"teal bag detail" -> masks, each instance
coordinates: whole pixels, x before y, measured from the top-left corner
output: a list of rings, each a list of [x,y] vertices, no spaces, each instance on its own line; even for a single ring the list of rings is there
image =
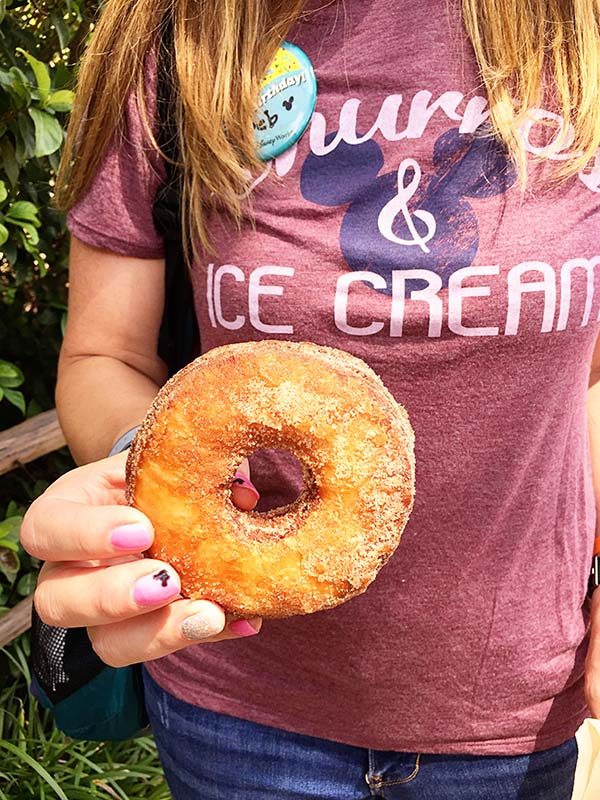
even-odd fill
[[[140,667],[113,668],[106,666],[97,675],[71,695],[54,704],[34,679],[30,688],[43,707],[52,710],[56,726],[63,732],[74,739],[98,741],[119,741],[129,739],[139,734],[148,726],[148,720],[145,712],[141,671]]]
[[[119,668],[110,667],[103,663],[93,650],[85,628],[67,629],[48,625],[40,619],[34,608],[32,618],[31,646],[32,668],[31,691],[44,708],[51,710],[57,728],[73,738],[96,741],[129,739],[149,726],[145,706],[141,665],[135,665]]]

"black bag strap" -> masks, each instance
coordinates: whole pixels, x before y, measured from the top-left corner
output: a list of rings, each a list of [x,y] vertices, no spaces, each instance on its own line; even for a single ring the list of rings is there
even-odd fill
[[[153,219],[156,230],[164,237],[165,257],[165,303],[159,338],[159,354],[167,365],[170,376],[187,364],[200,353],[200,339],[194,305],[193,291],[189,271],[185,262],[182,235],[181,214],[182,173],[179,164],[179,143],[176,118],[177,84],[175,78],[173,31],[171,15],[167,14],[159,38],[157,52],[157,114],[159,122],[157,140],[164,152],[175,164],[165,161],[166,178],[158,190],[153,206]]]

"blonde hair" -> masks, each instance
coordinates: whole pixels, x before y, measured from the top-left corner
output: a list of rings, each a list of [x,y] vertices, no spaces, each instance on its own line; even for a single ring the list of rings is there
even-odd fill
[[[600,146],[600,105],[597,94],[600,81],[600,0],[462,0],[464,24],[474,50],[488,97],[493,131],[507,146],[524,180],[526,173],[526,155],[520,131],[532,108],[547,101],[552,110],[563,118],[562,130],[546,150],[546,155],[555,155],[568,145],[570,156],[565,157],[556,173],[558,177],[569,177],[587,166]]]
[[[192,242],[210,249],[206,218],[214,208],[224,209],[240,224],[244,216],[244,198],[249,178],[261,168],[255,150],[253,122],[260,82],[279,44],[303,12],[305,0],[107,0],[80,67],[76,97],[55,189],[55,204],[65,210],[73,206],[87,189],[110,138],[118,131],[127,94],[133,87],[138,98],[144,127],[154,147],[144,84],[144,64],[148,51],[155,46],[166,17],[171,14],[174,34],[174,54],[180,158],[183,171],[182,210],[184,229]],[[505,143],[524,176],[527,157],[519,131],[530,108],[543,101],[546,86],[551,86],[554,107],[572,127],[571,158],[561,162],[560,173],[569,176],[586,166],[600,145],[600,69],[599,0],[462,0],[464,26],[473,46],[489,101],[492,130]],[[567,134],[563,133],[553,145],[558,149]]]

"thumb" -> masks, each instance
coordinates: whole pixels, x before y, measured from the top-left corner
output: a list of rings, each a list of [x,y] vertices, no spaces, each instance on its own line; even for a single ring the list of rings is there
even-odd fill
[[[235,506],[241,510],[246,511],[250,511],[255,508],[260,498],[259,493],[247,475],[239,468],[236,472],[232,481],[232,500]]]

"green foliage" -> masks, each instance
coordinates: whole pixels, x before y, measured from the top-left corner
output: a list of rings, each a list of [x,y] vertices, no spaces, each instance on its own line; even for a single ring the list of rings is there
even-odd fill
[[[73,462],[65,448],[27,465],[17,468],[0,478],[0,616],[33,590],[39,566],[38,561],[30,557],[22,548],[18,539],[18,529],[26,509],[32,501],[44,491],[55,478],[72,468]]]
[[[12,500],[7,508],[4,520],[0,521],[0,616],[5,613],[20,600],[32,593],[35,588],[39,566],[39,562],[24,552],[19,540],[19,531],[25,509],[19,506]]]
[[[94,0],[0,0],[0,431],[53,406],[57,357],[66,313],[67,275],[67,239],[64,215],[52,207],[53,190],[67,114],[72,105],[75,70],[88,37],[96,7]],[[0,477],[0,615],[33,590],[39,564],[24,552],[18,541],[18,528],[26,507],[55,478],[73,464],[63,451]]]
[[[16,387],[20,386],[24,380],[23,372],[13,364],[0,359],[0,400],[5,399],[20,410],[24,415],[25,411],[25,400],[22,392],[16,390]]]
[[[28,640],[23,637],[8,650],[0,652],[0,681],[0,800],[38,800],[42,798],[49,800],[87,800],[91,798],[126,800],[169,800],[170,795],[163,778],[154,743],[151,738],[146,737],[123,743],[74,742],[53,728],[50,717],[27,692],[30,677],[28,665]]]
[[[56,364],[66,313],[66,295],[67,239],[64,215],[52,207],[54,179],[59,162],[67,114],[72,104],[75,67],[85,46],[97,5],[93,0],[0,0],[0,430],[53,405]],[[5,499],[0,491],[0,507]]]
[[[97,6],[96,0],[0,0],[0,431],[53,406],[57,358],[66,317],[67,281],[67,235],[64,215],[52,207],[53,190],[68,111],[72,106],[75,69],[88,37]],[[8,505],[14,500],[21,510],[72,462],[63,455],[52,455],[43,460],[43,467],[29,466],[0,477],[0,521],[13,515]],[[21,590],[31,584],[31,566],[23,551],[14,551],[14,557],[7,555],[4,543],[0,555],[0,608],[19,600]],[[17,558],[21,569],[16,575],[10,571]]]

